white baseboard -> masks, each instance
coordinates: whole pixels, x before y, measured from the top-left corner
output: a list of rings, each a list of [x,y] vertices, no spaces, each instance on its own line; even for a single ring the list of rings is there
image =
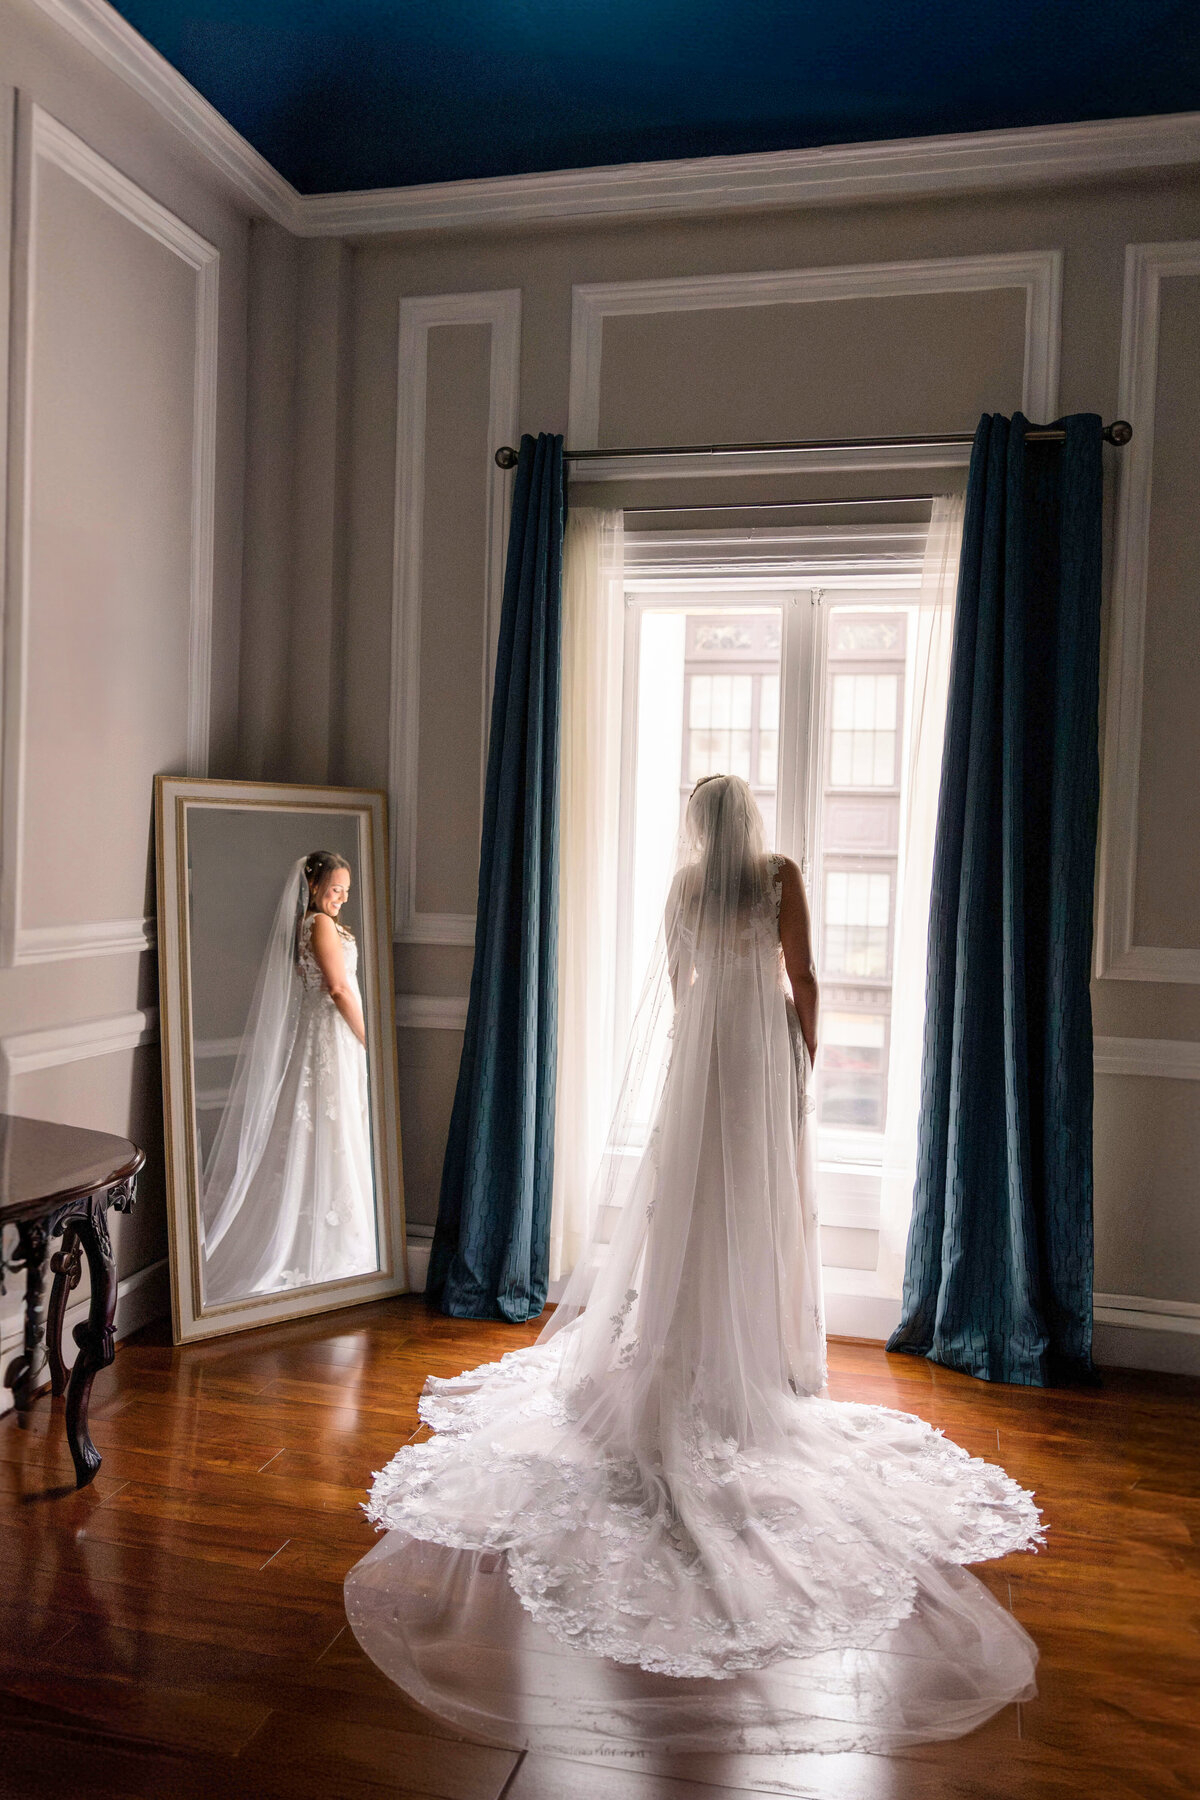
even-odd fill
[[[167,1259],[163,1258],[119,1280],[115,1322],[116,1336],[119,1341],[170,1312],[169,1268]],[[20,1351],[23,1337],[24,1275],[9,1278],[8,1293],[0,1303],[0,1342],[4,1365]],[[64,1318],[62,1338],[65,1358],[69,1363],[74,1355],[72,1328],[86,1318],[88,1303],[87,1295],[79,1299],[78,1295],[68,1307]],[[0,1389],[0,1416],[13,1409],[12,1392],[7,1386]]]
[[[1148,1329],[1143,1326],[1114,1325],[1097,1321],[1094,1330],[1093,1355],[1098,1368],[1126,1369],[1200,1377],[1200,1335],[1175,1329]]]
[[[415,1238],[410,1234],[407,1238],[407,1260],[410,1292],[420,1293],[425,1291],[432,1239]]]
[[[1101,1366],[1200,1375],[1200,1304],[1183,1301],[1166,1301],[1140,1296],[1099,1293],[1094,1295],[1094,1359]]]
[[[1094,1358],[1100,1367],[1200,1375],[1200,1304],[1096,1293],[1094,1307]],[[887,1293],[872,1272],[837,1268],[824,1270],[826,1327],[831,1338],[855,1338],[883,1344],[900,1323],[900,1298]],[[424,1292],[432,1240],[408,1236],[408,1264],[411,1291]],[[557,1301],[564,1283],[551,1284],[549,1302]]]

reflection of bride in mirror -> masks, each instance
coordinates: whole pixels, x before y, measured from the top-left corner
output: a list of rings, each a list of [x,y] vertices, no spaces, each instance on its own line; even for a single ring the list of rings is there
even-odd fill
[[[377,1265],[364,1018],[357,978],[358,947],[352,934],[338,919],[350,893],[351,870],[336,852],[315,850],[292,867],[275,913],[229,1095],[205,1170],[202,1191],[205,1303],[213,1305],[294,1286],[331,1281],[374,1270]]]

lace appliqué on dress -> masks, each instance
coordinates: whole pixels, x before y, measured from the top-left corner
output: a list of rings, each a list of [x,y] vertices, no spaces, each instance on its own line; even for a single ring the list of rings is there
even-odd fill
[[[793,1397],[787,1435],[773,1450],[750,1453],[695,1411],[669,1424],[648,1485],[635,1458],[612,1453],[572,1425],[584,1399],[559,1384],[561,1337],[450,1380],[431,1380],[420,1404],[420,1417],[440,1435],[404,1449],[377,1475],[366,1511],[377,1524],[453,1548],[505,1550],[510,1581],[527,1612],[569,1647],[667,1675],[726,1677],[785,1658],[869,1643],[913,1612],[921,1563],[964,1565],[1037,1545],[1043,1537],[1037,1506],[1002,1470],[975,1458],[914,1416],[870,1406]],[[504,1444],[491,1441],[500,1408],[507,1424]]]

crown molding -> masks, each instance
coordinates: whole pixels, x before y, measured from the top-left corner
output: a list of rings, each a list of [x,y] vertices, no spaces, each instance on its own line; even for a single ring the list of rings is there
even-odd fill
[[[612,220],[869,202],[1086,180],[1104,175],[1200,162],[1200,113],[939,136],[756,154],[634,164],[388,189],[298,197],[298,230],[305,235],[338,235],[473,229],[586,220]]]
[[[301,195],[198,91],[105,0],[32,0],[33,5],[119,76],[198,150],[254,210],[295,232],[300,230],[298,216]]]
[[[200,150],[252,208],[300,236],[325,236],[500,228],[530,224],[675,216],[890,200],[1086,180],[1110,174],[1200,163],[1200,112],[818,147],[809,149],[641,163],[353,192],[301,196],[106,0],[29,0],[123,79]]]

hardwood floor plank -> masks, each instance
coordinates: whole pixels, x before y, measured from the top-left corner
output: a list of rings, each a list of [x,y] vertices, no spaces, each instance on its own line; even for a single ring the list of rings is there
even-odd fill
[[[495,1800],[519,1760],[513,1752],[445,1740],[355,1721],[276,1711],[239,1762],[248,1775],[263,1765],[276,1773],[298,1767],[311,1779],[314,1772],[352,1770],[394,1793],[432,1795],[441,1800]]]

